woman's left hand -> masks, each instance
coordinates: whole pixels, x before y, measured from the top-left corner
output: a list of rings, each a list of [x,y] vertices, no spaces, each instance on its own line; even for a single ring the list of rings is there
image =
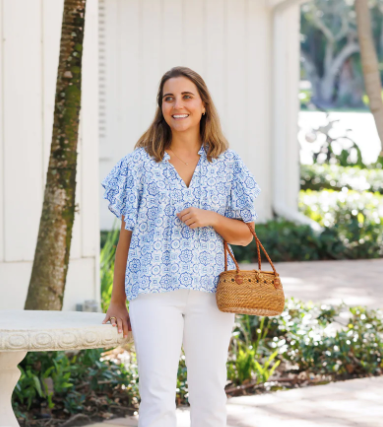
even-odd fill
[[[177,213],[178,218],[192,229],[200,227],[210,226],[214,226],[217,220],[218,214],[213,211],[205,210],[194,207],[190,207],[181,211],[181,212]]]

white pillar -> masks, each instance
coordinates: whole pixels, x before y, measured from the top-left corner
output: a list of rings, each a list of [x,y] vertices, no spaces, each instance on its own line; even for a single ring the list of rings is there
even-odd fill
[[[309,224],[316,229],[320,229],[317,223],[298,212],[298,197],[300,185],[300,171],[299,146],[297,137],[299,104],[298,98],[300,61],[300,1],[288,1],[280,4],[274,9],[273,18],[273,54],[272,113],[272,165],[273,175],[272,179],[273,197],[273,210],[277,215],[296,222]]]

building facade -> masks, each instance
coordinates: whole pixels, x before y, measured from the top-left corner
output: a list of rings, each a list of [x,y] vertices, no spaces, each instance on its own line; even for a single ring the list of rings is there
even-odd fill
[[[161,76],[171,67],[181,65],[189,67],[200,73],[207,83],[221,118],[222,126],[231,147],[239,153],[256,178],[263,192],[256,202],[260,222],[266,220],[275,213],[293,219],[307,221],[296,212],[299,186],[299,166],[297,132],[299,62],[299,0],[87,0],[83,66],[83,86],[76,196],[79,210],[75,218],[70,261],[63,310],[72,310],[86,299],[99,300],[99,230],[112,228],[113,217],[102,197],[101,181],[117,161],[132,150],[137,140],[150,124],[156,108],[156,94]],[[40,219],[52,131],[55,88],[62,18],[63,0],[0,0],[0,169],[0,280],[3,297],[0,302],[0,308],[23,308],[28,287]]]

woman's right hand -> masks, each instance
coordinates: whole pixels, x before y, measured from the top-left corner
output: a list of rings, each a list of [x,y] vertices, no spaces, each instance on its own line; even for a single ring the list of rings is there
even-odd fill
[[[119,333],[123,332],[123,336],[126,337],[128,336],[128,332],[132,330],[131,327],[130,319],[128,311],[125,302],[121,303],[111,302],[107,311],[104,319],[102,323],[106,323],[107,321],[111,321],[112,326],[116,326],[116,322],[117,320],[118,332]],[[116,319],[111,320],[110,317],[115,317]]]

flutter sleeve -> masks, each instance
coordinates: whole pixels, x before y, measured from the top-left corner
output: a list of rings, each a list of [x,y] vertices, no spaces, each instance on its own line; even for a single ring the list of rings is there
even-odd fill
[[[232,185],[227,209],[225,215],[227,217],[236,219],[240,219],[247,223],[256,221],[257,216],[254,205],[255,200],[258,196],[261,190],[258,185],[253,175],[246,166],[240,157],[236,154],[234,161]]]
[[[121,219],[124,214],[125,225],[125,229],[132,231],[137,221],[140,191],[139,184],[139,178],[131,160],[129,155],[127,155],[118,162],[104,179],[101,184],[105,190],[103,198],[109,201],[108,209],[118,218]]]

